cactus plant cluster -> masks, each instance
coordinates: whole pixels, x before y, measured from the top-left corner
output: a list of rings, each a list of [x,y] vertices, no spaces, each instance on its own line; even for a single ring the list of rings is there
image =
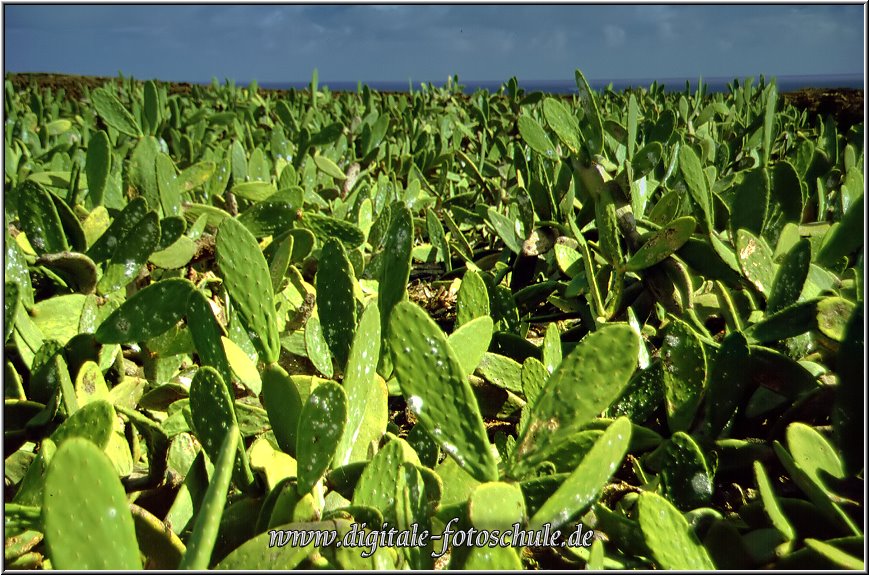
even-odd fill
[[[663,87],[594,91],[577,70],[577,94],[561,98],[522,90],[514,77],[496,91],[466,95],[454,84],[394,95],[368,89],[334,95],[314,79],[309,89],[272,92],[225,82],[174,94],[166,84],[119,78],[72,100],[63,93],[5,82],[4,421],[6,567],[77,569],[563,569],[864,568],[863,124],[845,128],[785,104],[773,81],[734,81],[725,93]],[[299,530],[333,530],[342,537],[363,525],[366,538],[384,527],[446,536],[417,546],[275,545]],[[470,546],[444,542],[455,529],[511,532],[588,529],[596,535],[579,546]]]

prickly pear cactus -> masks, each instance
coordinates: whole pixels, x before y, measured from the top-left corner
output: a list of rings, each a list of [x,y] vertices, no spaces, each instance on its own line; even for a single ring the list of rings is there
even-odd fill
[[[138,292],[110,314],[100,325],[95,334],[97,341],[104,344],[137,342],[144,341],[162,334],[171,328],[186,314],[188,298],[195,288],[188,280],[178,278],[170,278],[153,283]]]
[[[69,245],[58,213],[50,193],[41,185],[31,180],[26,180],[19,190],[19,202],[18,209],[22,227],[27,234],[29,242],[37,254],[55,253],[69,250]]]
[[[148,212],[148,202],[142,197],[137,197],[130,201],[105,231],[99,237],[88,250],[87,254],[94,262],[99,263],[110,259],[121,243],[135,228]]]
[[[205,366],[197,371],[190,385],[190,408],[193,426],[205,452],[213,462],[217,461],[226,432],[232,428],[237,429],[238,424],[231,394],[219,373],[211,367]],[[239,485],[250,489],[254,481],[245,450],[240,446],[234,469],[234,478]]]
[[[460,326],[476,318],[490,315],[490,304],[488,291],[482,278],[478,272],[468,270],[463,277],[461,286],[458,293],[457,302],[457,324]]]
[[[379,309],[376,302],[371,302],[363,313],[351,348],[343,383],[347,398],[347,422],[335,452],[335,464],[340,466],[365,457],[368,445],[379,438],[384,430],[365,425],[367,416],[372,413],[380,412],[385,405],[377,391],[376,368],[380,355],[381,338]]]
[[[106,185],[111,169],[112,157],[109,139],[105,131],[99,130],[91,136],[88,144],[85,168],[88,184],[90,201],[96,206],[102,204]]]
[[[613,324],[608,325],[589,335],[569,354],[564,358],[533,405],[528,423],[519,439],[512,457],[507,465],[510,477],[521,478],[532,472],[536,466],[546,460],[549,454],[562,441],[609,406],[620,394],[636,367],[639,338],[628,324]]]
[[[619,466],[627,451],[631,436],[631,422],[625,417],[621,417],[611,424],[575,469],[552,496],[540,507],[529,522],[529,529],[540,529],[547,523],[553,529],[557,529],[573,517],[575,517],[593,503],[609,479]]]
[[[494,322],[490,316],[482,316],[464,323],[448,336],[448,343],[455,353],[465,375],[471,375],[479,365],[490,345],[494,328]]]
[[[298,463],[298,493],[304,494],[310,491],[328,469],[345,427],[347,416],[347,398],[343,388],[334,382],[326,382],[313,390],[302,410],[299,420],[296,443],[296,452]]]
[[[666,328],[661,354],[663,363],[668,422],[672,432],[688,429],[692,421],[706,381],[706,356],[701,342],[695,332],[684,322],[676,320]]]
[[[296,455],[297,433],[302,407],[302,403],[298,388],[284,369],[276,364],[267,367],[262,374],[262,382],[263,404],[268,414],[268,418],[278,444],[283,452],[292,455]]]
[[[393,353],[396,377],[409,406],[432,437],[467,472],[480,481],[492,481],[498,478],[497,467],[491,451],[476,399],[459,362],[440,329],[421,308],[411,302],[400,302],[393,310],[388,341]]]
[[[135,529],[124,490],[109,459],[100,448],[84,438],[71,438],[58,448],[46,472],[43,506],[43,520],[47,547],[53,568],[78,570],[103,569],[121,570],[130,569],[142,569]]]
[[[673,221],[653,234],[628,261],[625,267],[627,271],[637,271],[647,268],[664,260],[680,248],[690,237],[694,233],[696,222],[692,216],[684,216]]]
[[[108,265],[97,287],[102,294],[108,294],[122,288],[135,278],[150,256],[155,250],[158,244],[161,232],[158,215],[152,211],[144,215],[121,241],[112,254]]]
[[[196,520],[183,557],[178,568],[183,569],[203,570],[208,568],[212,552],[217,539],[222,515],[227,499],[227,495],[239,446],[240,433],[236,424],[227,427],[215,458],[214,473],[197,514]]]
[[[223,331],[214,314],[209,301],[201,291],[194,289],[188,295],[186,314],[188,328],[197,353],[203,365],[208,365],[217,370],[225,381],[231,381],[230,366],[221,339]]]
[[[486,530],[509,530],[515,522],[524,525],[527,518],[527,512],[524,497],[518,486],[503,482],[488,482],[478,485],[471,495],[468,504],[468,512],[470,521],[477,529]]]
[[[682,514],[663,497],[651,492],[645,492],[639,495],[638,506],[638,515],[640,526],[657,565],[664,569],[697,570],[716,569],[706,550],[697,538],[691,526]]]
[[[324,337],[332,353],[342,368],[346,366],[356,326],[356,305],[353,289],[354,272],[341,243],[335,239],[329,239],[324,245],[321,251],[315,283],[318,296],[318,312]]]
[[[235,219],[227,218],[221,223],[216,240],[217,261],[222,272],[226,288],[242,320],[252,337],[252,341],[256,347],[262,361],[272,363],[278,359],[280,344],[271,279],[266,261],[255,239],[245,227]]]
[[[411,212],[402,204],[393,204],[390,209],[391,217],[385,240],[385,248],[382,256],[383,260],[381,271],[380,290],[378,296],[378,304],[380,309],[382,333],[385,338],[388,334],[388,327],[394,307],[401,301],[405,299],[407,294],[406,287],[410,272],[411,256],[411,250],[413,243],[413,226]]]

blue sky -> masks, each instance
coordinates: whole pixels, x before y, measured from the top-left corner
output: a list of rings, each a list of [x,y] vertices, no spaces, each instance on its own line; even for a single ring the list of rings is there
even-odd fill
[[[8,5],[4,5],[4,59],[7,72],[54,72],[111,76],[120,73],[142,79],[207,82],[211,78],[266,82],[307,81],[316,66],[321,81],[443,81],[453,73],[463,80],[505,80],[514,75],[523,80],[570,80],[578,67],[591,79],[687,78],[862,73],[864,66],[864,5],[340,5]]]

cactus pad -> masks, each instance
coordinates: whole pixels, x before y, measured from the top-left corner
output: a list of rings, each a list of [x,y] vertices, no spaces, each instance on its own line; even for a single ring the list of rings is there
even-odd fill
[[[84,570],[91,569],[142,569],[133,521],[124,490],[109,459],[97,446],[84,438],[71,438],[57,449],[46,474],[43,509],[46,541],[53,568]]]
[[[266,261],[255,239],[245,227],[235,219],[227,218],[220,225],[216,240],[217,260],[224,277],[225,285],[247,330],[254,336],[253,340],[262,361],[272,363],[278,359],[280,344],[271,279]]]
[[[438,444],[475,478],[481,481],[497,480],[497,470],[476,399],[459,362],[440,329],[421,308],[411,302],[402,302],[395,307],[390,325],[389,343],[394,358],[396,377],[409,406]]]

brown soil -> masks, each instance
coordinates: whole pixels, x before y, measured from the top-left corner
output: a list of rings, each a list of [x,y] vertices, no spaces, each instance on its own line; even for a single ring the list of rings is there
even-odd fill
[[[863,90],[848,88],[807,88],[796,91],[782,94],[785,102],[801,109],[824,116],[832,113],[843,132],[854,125],[865,121]],[[98,87],[108,82],[118,82],[120,78],[69,75],[42,73],[10,73],[5,76],[18,90],[34,82],[44,88],[55,90],[63,88],[69,97],[78,98],[82,97],[82,86],[93,88]],[[184,82],[167,82],[169,94],[186,94],[191,91],[193,84]],[[260,86],[259,90],[270,91]],[[283,90],[271,90],[279,93]]]
[[[847,131],[851,126],[861,123],[865,123],[864,98],[863,90],[846,88],[829,89],[817,88],[807,88],[795,92],[787,93],[783,95],[786,102],[800,109],[805,109],[824,117],[830,114],[834,116],[841,131]]]

